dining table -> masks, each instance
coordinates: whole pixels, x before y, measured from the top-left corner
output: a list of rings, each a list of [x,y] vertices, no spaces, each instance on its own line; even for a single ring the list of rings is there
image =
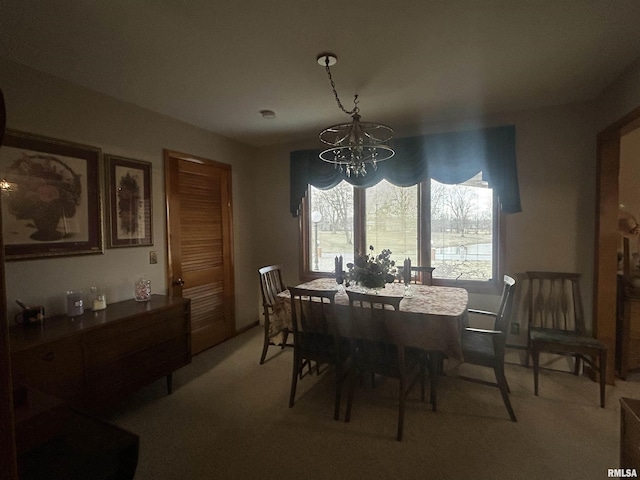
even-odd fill
[[[450,370],[464,361],[460,335],[467,324],[468,292],[463,288],[457,287],[410,284],[411,294],[405,297],[405,285],[401,283],[390,283],[375,293],[381,296],[403,296],[397,318],[420,326],[420,334],[413,346],[430,352],[434,352],[448,359],[446,369]],[[336,316],[348,315],[349,301],[346,291],[351,288],[361,291],[359,286],[347,287],[337,284],[335,278],[319,278],[301,284],[296,287],[317,290],[336,290],[335,303]],[[291,331],[291,308],[289,291],[285,290],[278,294],[274,307],[274,313],[271,319],[273,328],[278,329],[286,327]]]

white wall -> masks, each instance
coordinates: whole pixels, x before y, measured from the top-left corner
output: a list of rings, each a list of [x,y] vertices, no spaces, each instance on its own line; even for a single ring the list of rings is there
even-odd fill
[[[152,172],[154,246],[148,247],[105,249],[105,254],[6,262],[6,275],[10,320],[18,308],[13,302],[17,297],[28,303],[44,305],[48,316],[66,312],[65,293],[67,289],[82,289],[88,293],[90,285],[105,285],[108,303],[133,298],[133,282],[138,272],[150,276],[153,293],[166,294],[166,231],[163,152],[164,148],[199,156],[232,165],[232,171],[236,296],[236,327],[241,328],[257,320],[253,291],[247,291],[246,284],[255,285],[257,279],[252,259],[254,203],[252,164],[257,156],[254,149],[187,124],[111,98],[16,64],[0,59],[0,83],[7,103],[7,124],[9,128],[99,147],[104,152],[151,162]],[[157,251],[159,264],[149,265],[149,251]]]
[[[634,109],[640,107],[640,56],[609,86],[607,87],[597,99],[596,106],[598,130],[602,130],[616,121]]]

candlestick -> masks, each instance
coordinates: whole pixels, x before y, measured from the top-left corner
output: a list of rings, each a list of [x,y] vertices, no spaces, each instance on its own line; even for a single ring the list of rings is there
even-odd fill
[[[405,284],[409,284],[411,280],[411,262],[410,258],[406,258],[404,261],[404,267],[403,272],[404,282]]]

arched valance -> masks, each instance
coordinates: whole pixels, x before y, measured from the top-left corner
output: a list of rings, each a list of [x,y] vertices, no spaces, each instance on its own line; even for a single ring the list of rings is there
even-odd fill
[[[355,186],[364,187],[373,186],[383,179],[399,186],[410,186],[431,178],[441,183],[452,184],[462,183],[482,171],[483,178],[497,193],[504,213],[521,212],[515,150],[515,126],[502,126],[469,131],[453,132],[401,138],[394,140],[395,157],[379,164],[376,171],[370,166],[365,177],[348,177],[333,165],[318,158],[320,150],[305,150],[290,152],[290,178],[291,182],[290,205],[292,215],[298,216],[301,204],[309,184],[321,189],[332,188],[344,180]]]

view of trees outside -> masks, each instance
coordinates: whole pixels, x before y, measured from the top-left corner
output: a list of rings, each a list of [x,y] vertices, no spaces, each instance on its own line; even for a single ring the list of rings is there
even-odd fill
[[[489,280],[492,276],[493,214],[493,192],[481,179],[481,173],[463,184],[455,185],[445,185],[431,179],[431,265],[436,267],[433,278],[476,280]]]
[[[398,187],[384,180],[366,191],[366,233],[367,245],[373,245],[376,253],[388,248],[392,251],[391,259],[402,265],[405,258],[411,258],[414,265],[418,265],[418,189],[417,185],[409,187]]]
[[[493,217],[492,192],[481,179],[480,174],[461,185],[447,185],[431,180],[431,265],[436,267],[433,277],[448,279],[489,280],[492,275],[492,237]],[[366,191],[366,244],[375,246],[375,254],[386,248],[392,250],[392,259],[400,263],[409,256],[416,265],[418,254],[418,186],[397,187],[384,180]],[[309,265],[313,271],[333,272],[335,256],[342,255],[345,263],[353,261],[354,239],[353,187],[345,182],[329,190],[309,189],[311,218]]]
[[[354,219],[353,187],[344,181],[330,190],[321,190],[309,185],[311,221],[309,238],[310,244],[309,252],[311,256],[309,263],[312,271],[321,271],[330,272],[334,270],[335,264],[335,256],[343,255],[343,264],[353,261],[354,251],[353,237]]]

